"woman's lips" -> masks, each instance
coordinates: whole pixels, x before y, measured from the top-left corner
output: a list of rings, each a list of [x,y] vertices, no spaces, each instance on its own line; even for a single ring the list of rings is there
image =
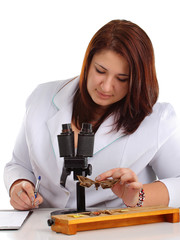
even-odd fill
[[[99,97],[103,99],[108,99],[113,95],[103,93],[100,91],[96,89],[96,91]]]

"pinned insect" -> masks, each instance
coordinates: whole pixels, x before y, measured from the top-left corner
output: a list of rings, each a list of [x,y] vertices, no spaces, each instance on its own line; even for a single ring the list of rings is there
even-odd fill
[[[130,210],[128,209],[107,209],[105,210],[100,210],[96,211],[84,212],[75,214],[71,214],[67,215],[68,217],[79,218],[88,216],[93,217],[98,216],[102,214],[107,215],[112,215],[122,213],[127,212]]]
[[[110,188],[116,184],[116,183],[120,181],[120,179],[109,179],[102,181],[94,181],[86,177],[81,176],[77,175],[79,181],[81,186],[89,188],[90,187],[94,184],[97,191],[100,185],[103,189]]]

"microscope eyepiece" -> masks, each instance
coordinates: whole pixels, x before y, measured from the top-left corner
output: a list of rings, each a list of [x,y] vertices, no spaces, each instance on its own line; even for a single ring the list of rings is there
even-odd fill
[[[92,124],[88,123],[82,123],[81,133],[87,134],[88,133],[92,133]]]
[[[72,133],[72,131],[71,124],[62,124],[62,134],[65,134]]]
[[[84,123],[83,122],[81,131],[78,135],[78,141],[77,154],[78,156],[91,157],[93,156],[94,138],[94,133],[92,131],[92,125],[88,123]]]
[[[75,153],[74,152],[74,133],[71,128],[71,124],[62,124],[62,130],[61,134],[56,137],[58,137],[58,141],[60,153],[60,157],[73,157]]]

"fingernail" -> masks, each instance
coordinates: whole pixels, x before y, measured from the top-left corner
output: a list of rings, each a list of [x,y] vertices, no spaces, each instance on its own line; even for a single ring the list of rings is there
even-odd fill
[[[32,207],[34,204],[34,197],[31,197]]]
[[[39,200],[37,200],[34,205],[37,206],[39,205]]]
[[[95,180],[99,181],[101,178],[100,176],[97,176]]]

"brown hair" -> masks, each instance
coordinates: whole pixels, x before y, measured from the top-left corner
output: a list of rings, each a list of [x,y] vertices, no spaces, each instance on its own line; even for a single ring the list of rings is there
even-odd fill
[[[129,64],[129,73],[130,77],[127,95],[121,100],[111,105],[104,115],[97,122],[94,126],[94,131],[96,131],[100,125],[110,114],[114,113],[115,119],[113,129],[119,130],[122,127],[125,134],[131,134],[136,130],[145,117],[152,112],[152,108],[158,98],[159,90],[156,74],[155,66],[154,51],[151,41],[145,32],[137,25],[129,21],[123,20],[112,20],[97,31],[91,40],[87,48],[84,59],[80,76],[79,89],[76,93],[74,99],[73,116],[73,120],[76,126],[79,128],[83,122],[89,122],[93,119],[94,113],[98,108],[99,106],[93,102],[87,90],[87,78],[90,65],[93,57],[96,53],[106,49],[111,50],[123,56]]]

